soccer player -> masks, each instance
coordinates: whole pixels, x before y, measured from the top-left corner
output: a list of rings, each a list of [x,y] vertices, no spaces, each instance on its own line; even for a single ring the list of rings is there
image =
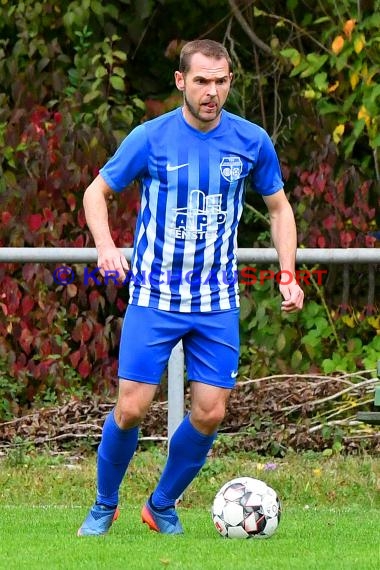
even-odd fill
[[[116,405],[105,421],[97,456],[97,493],[95,502],[78,532],[79,536],[104,535],[118,516],[119,488],[137,446],[139,425],[148,411],[173,348],[182,339],[188,379],[191,387],[191,409],[171,438],[167,461],[157,485],[141,510],[142,519],[152,530],[166,534],[179,534],[184,531],[175,508],[176,501],[200,471],[213,444],[238,372],[239,350],[239,292],[236,278],[237,228],[242,212],[246,182],[262,196],[270,214],[271,232],[281,269],[286,275],[286,284],[280,284],[283,311],[292,312],[303,308],[303,292],[294,279],[290,282],[288,275],[295,273],[296,230],[293,212],[285,194],[278,158],[268,134],[260,127],[223,109],[232,81],[231,59],[224,46],[217,42],[205,39],[188,42],[181,50],[179,68],[175,73],[176,86],[183,94],[183,106],[140,125],[128,135],[85,192],[84,205],[87,222],[95,242],[101,271],[116,271],[122,281],[130,270],[127,261],[113,242],[108,222],[107,197],[111,191],[121,192],[136,178],[141,182],[141,207],[138,215],[130,272],[130,297],[122,328],[119,352],[119,391]]]

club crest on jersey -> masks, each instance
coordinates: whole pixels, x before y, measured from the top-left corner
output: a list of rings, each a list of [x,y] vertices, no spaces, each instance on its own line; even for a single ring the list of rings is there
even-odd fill
[[[242,171],[243,166],[240,157],[236,156],[228,156],[223,158],[220,164],[220,170],[223,178],[229,182],[235,181],[239,179]]]

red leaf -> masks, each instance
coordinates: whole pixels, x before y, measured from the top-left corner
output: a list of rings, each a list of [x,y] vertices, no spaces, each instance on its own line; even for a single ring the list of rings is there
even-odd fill
[[[37,271],[37,264],[27,263],[23,265],[22,272],[23,279],[26,281],[30,281],[35,275]]]
[[[24,328],[21,333],[20,337],[19,338],[19,342],[21,347],[26,354],[29,354],[31,349],[31,345],[34,339],[34,336],[30,330],[26,328]]]
[[[376,242],[376,238],[368,235],[366,235],[365,238],[365,246],[368,247],[374,247]]]
[[[80,227],[81,228],[83,229],[86,225],[86,220],[83,208],[79,210],[77,217],[78,223]]]
[[[77,321],[76,325],[72,331],[72,337],[74,341],[79,342],[81,341],[81,327],[83,320],[82,318],[79,318]]]
[[[90,306],[93,311],[97,311],[99,307],[99,305],[104,309],[105,304],[105,300],[103,296],[96,290],[92,290],[89,295],[88,299],[89,299]]]
[[[76,303],[71,303],[69,309],[69,315],[75,317],[78,315],[79,310],[78,305],[74,304]]]
[[[39,363],[39,368],[41,376],[45,378],[49,374],[54,374],[52,367],[56,364],[55,360],[49,359],[47,359]]]
[[[74,211],[76,207],[76,198],[74,194],[72,193],[71,193],[67,195],[66,200],[71,211]]]
[[[75,240],[74,243],[74,247],[76,247],[80,248],[84,247],[84,237],[81,233]]]
[[[303,189],[303,193],[306,195],[313,195],[314,193],[314,192],[313,188],[309,186],[305,186]]]
[[[329,230],[335,228],[336,226],[336,216],[332,214],[328,216],[323,220],[323,225],[325,228]]]
[[[32,115],[31,113],[30,121],[34,124],[39,124],[42,120],[46,120],[49,116],[49,112],[47,108],[41,105],[37,105],[34,109]]]
[[[46,221],[51,222],[55,221],[54,220],[54,214],[52,210],[48,208],[44,208],[43,211],[43,215]]]
[[[111,235],[114,242],[117,243],[118,241],[119,236],[121,232],[121,230],[117,228],[113,228],[112,230],[111,228]]]
[[[341,247],[346,248],[350,247],[351,244],[355,237],[355,233],[352,231],[343,231],[342,233],[341,231],[340,237]]]
[[[84,378],[87,378],[89,375],[91,371],[91,366],[87,360],[82,360],[80,364],[79,363],[78,371],[80,375]]]
[[[126,307],[127,303],[120,298],[119,297],[116,301],[116,306],[120,313],[123,313]]]
[[[107,344],[104,338],[95,343],[95,355],[97,360],[104,360],[108,355],[108,349]]]
[[[326,241],[324,237],[323,236],[319,236],[317,240],[317,246],[321,248],[324,248],[326,245]]]
[[[77,322],[76,326],[72,332],[72,338],[77,342],[86,342],[90,339],[92,334],[93,328],[91,321],[84,321],[81,317]]]
[[[82,326],[82,331],[81,333],[82,339],[85,343],[86,342],[91,338],[93,328],[91,323],[91,325],[86,321],[85,321]]]
[[[131,247],[131,246],[133,243],[133,232],[130,230],[126,230],[122,236],[121,237],[120,242],[120,246],[123,247]]]
[[[27,315],[33,308],[35,304],[35,302],[33,298],[28,295],[24,296],[21,303],[23,317],[24,316]]]
[[[52,353],[52,349],[50,341],[47,338],[42,344],[40,348],[40,351],[43,356],[48,356]]]
[[[79,361],[81,357],[80,351],[78,350],[71,354],[69,358],[72,365],[75,369],[78,365]]]
[[[12,218],[12,214],[11,213],[7,211],[3,211],[1,215],[2,226],[3,225],[7,225]]]
[[[0,303],[0,306],[5,316],[8,316],[8,311],[7,307],[4,303]]]
[[[8,314],[15,314],[19,307],[21,299],[21,294],[16,284],[11,282],[13,281],[12,279],[10,282],[6,283],[3,282],[3,286],[6,293],[5,296],[5,300],[8,306]],[[4,287],[6,285],[10,286],[8,290]]]
[[[32,214],[28,217],[27,222],[30,230],[33,231],[38,231],[41,227],[43,222],[43,218],[41,214]]]

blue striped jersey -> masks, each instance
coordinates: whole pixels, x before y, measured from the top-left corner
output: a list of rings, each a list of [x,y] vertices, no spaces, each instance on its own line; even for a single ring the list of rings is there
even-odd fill
[[[113,156],[100,170],[100,174],[113,191],[122,191],[134,180],[139,179],[141,186],[141,204],[136,224],[129,285],[130,303],[169,311],[196,312],[228,310],[239,306],[239,291],[237,279],[237,230],[243,207],[246,182],[250,181],[254,190],[263,195],[271,195],[284,187],[278,159],[269,135],[260,127],[223,109],[218,127],[208,132],[198,131],[185,121],[181,107],[173,111],[139,125],[124,139]]]

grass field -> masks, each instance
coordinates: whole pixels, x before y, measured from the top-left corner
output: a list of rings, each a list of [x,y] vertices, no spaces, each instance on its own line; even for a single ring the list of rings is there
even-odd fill
[[[244,570],[249,568],[296,570],[378,570],[380,566],[380,459],[364,456],[359,458],[335,456],[326,457],[321,454],[290,455],[281,460],[265,459],[243,454],[210,459],[200,475],[186,493],[179,509],[185,532],[184,536],[170,537],[152,533],[140,521],[140,508],[155,483],[165,458],[165,452],[156,448],[136,454],[122,489],[120,502],[121,516],[106,537],[77,539],[76,532],[93,500],[94,488],[94,457],[79,461],[69,457],[53,457],[17,451],[0,461],[0,567],[6,569],[133,569]],[[282,500],[283,514],[279,528],[272,538],[265,540],[222,540],[211,524],[210,507],[215,493],[226,480],[239,475],[248,475],[263,479],[276,489]]]

